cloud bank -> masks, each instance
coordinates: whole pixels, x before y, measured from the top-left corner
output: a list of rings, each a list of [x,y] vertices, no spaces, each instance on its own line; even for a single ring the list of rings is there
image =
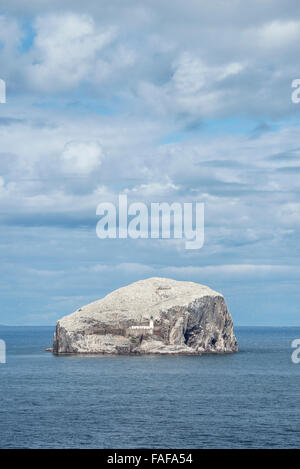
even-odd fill
[[[0,215],[2,226],[0,245],[2,259],[1,294],[3,301],[1,322],[16,324],[53,324],[60,316],[121,286],[142,277],[165,276],[207,284],[225,293],[236,324],[299,324],[298,260],[300,207],[299,196],[300,149],[298,141],[300,107],[291,102],[291,81],[300,75],[297,59],[300,34],[300,17],[297,1],[274,1],[198,2],[191,0],[184,7],[180,1],[126,2],[88,1],[83,5],[79,2],[23,2],[12,0],[0,17],[0,50],[1,78],[7,83],[7,104],[0,104]],[[119,193],[126,193],[130,201],[153,202],[205,202],[205,247],[197,252],[187,252],[180,240],[99,240],[96,236],[96,206],[103,201],[116,202]]]

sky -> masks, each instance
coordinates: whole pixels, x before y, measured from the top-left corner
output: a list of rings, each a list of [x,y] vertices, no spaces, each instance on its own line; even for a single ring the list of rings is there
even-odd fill
[[[0,1],[0,78],[6,81],[6,104],[0,104],[0,271],[0,323],[10,325],[54,325],[58,319],[124,285],[148,277],[167,277],[205,284],[224,294],[235,325],[300,326],[299,253],[300,202],[299,193],[300,159],[300,104],[291,102],[292,80],[299,78],[300,8],[297,0],[234,0],[188,1],[88,0],[84,2],[63,0]],[[205,204],[205,243],[201,250],[187,250],[182,239],[98,239],[96,207],[100,202],[116,202],[119,194],[127,194],[129,202],[197,202]]]

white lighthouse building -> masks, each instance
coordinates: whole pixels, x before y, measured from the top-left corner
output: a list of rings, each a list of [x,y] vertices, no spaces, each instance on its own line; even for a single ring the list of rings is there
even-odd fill
[[[130,327],[130,329],[149,330],[150,333],[152,333],[154,328],[154,323],[153,316],[150,316],[149,323],[149,325],[148,326],[142,325],[135,325]]]

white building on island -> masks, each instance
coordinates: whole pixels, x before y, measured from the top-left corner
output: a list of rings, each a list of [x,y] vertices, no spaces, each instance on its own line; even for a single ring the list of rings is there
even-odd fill
[[[149,325],[148,326],[142,325],[135,325],[130,327],[130,329],[132,329],[137,330],[135,329],[150,330],[148,331],[153,332],[154,325],[154,321],[152,316],[151,316],[149,321]]]

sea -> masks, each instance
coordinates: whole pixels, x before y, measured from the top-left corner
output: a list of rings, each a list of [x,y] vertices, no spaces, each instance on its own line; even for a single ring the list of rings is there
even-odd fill
[[[235,327],[240,350],[237,354],[188,356],[75,356],[71,355],[55,356],[44,351],[52,345],[54,327],[0,327],[0,339],[5,340],[7,349],[6,364],[0,364],[0,448],[91,448],[108,449],[147,448],[185,449],[206,448],[300,448],[300,364],[293,363],[291,342],[300,337],[300,328]]]

